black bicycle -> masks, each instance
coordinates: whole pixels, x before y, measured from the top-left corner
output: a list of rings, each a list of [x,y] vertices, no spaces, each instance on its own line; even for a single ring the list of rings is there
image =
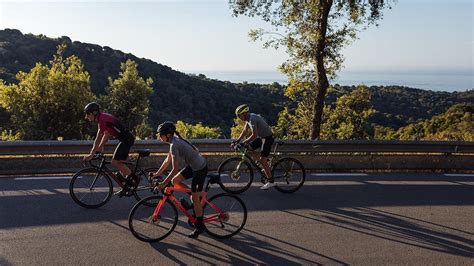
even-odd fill
[[[222,162],[218,168],[218,172],[220,176],[219,184],[221,188],[227,192],[237,194],[246,191],[251,185],[253,181],[254,175],[252,167],[257,169],[261,176],[261,182],[265,184],[266,180],[264,170],[260,163],[252,158],[251,151],[238,142],[233,148],[242,155],[239,157],[232,157]],[[282,141],[276,141],[275,147],[269,159],[269,163],[272,174],[277,190],[284,193],[292,193],[298,190],[304,184],[305,178],[305,169],[302,163],[295,158],[289,157],[277,158],[281,154],[277,151],[277,147],[285,143]]]
[[[79,205],[86,208],[97,208],[102,206],[108,202],[113,194],[113,180],[123,189],[126,185],[126,179],[118,172],[114,172],[106,166],[111,162],[106,160],[106,156],[101,153],[96,153],[88,163],[90,167],[85,168],[75,173],[71,180],[69,188],[70,194],[73,200]],[[140,158],[150,156],[150,150],[138,150],[138,159],[134,162],[126,162],[127,165],[131,166],[132,172],[138,177],[131,191],[124,195],[129,196],[134,196],[137,201],[154,194],[152,181],[149,179],[150,173],[156,172],[159,168],[148,168],[142,169],[139,165]]]

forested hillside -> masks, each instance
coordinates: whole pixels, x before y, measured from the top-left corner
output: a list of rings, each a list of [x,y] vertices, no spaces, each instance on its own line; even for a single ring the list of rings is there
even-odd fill
[[[279,113],[287,103],[287,99],[283,94],[284,86],[276,83],[265,85],[241,83],[234,83],[208,79],[203,75],[189,75],[152,61],[113,49],[109,47],[72,41],[67,37],[53,39],[42,35],[23,34],[17,30],[0,30],[0,78],[7,83],[17,83],[15,76],[19,71],[29,72],[38,62],[47,64],[55,53],[59,44],[63,43],[67,45],[64,56],[75,55],[81,60],[90,76],[92,92],[97,95],[104,95],[109,84],[108,78],[115,79],[119,75],[121,64],[130,59],[138,64],[139,75],[144,78],[151,78],[153,90],[150,100],[149,123],[154,129],[159,122],[166,120],[181,121],[195,124],[199,122],[214,127],[219,127],[224,136],[228,137],[233,123],[235,105],[249,103],[253,111],[262,114],[274,126]],[[369,88],[372,95],[371,102],[376,112],[370,119],[371,123],[396,129],[418,121],[427,119],[445,112],[452,106],[459,103],[474,104],[474,90],[463,92],[437,92],[396,86],[377,87],[373,86]],[[338,96],[350,93],[354,88],[335,85],[331,89],[327,99],[327,104],[334,105]],[[0,121],[6,118],[5,110],[0,109]]]
[[[249,103],[255,111],[267,116],[270,123],[274,123],[281,105],[285,99],[282,93],[282,87],[277,84],[270,85],[238,84],[208,79],[204,76],[191,76],[175,70],[147,59],[139,58],[131,54],[93,44],[82,43],[77,41],[72,42],[68,37],[54,39],[41,35],[22,34],[19,30],[0,30],[0,78],[9,83],[16,83],[15,76],[18,71],[29,71],[38,62],[47,63],[55,53],[57,45],[63,43],[67,45],[65,56],[76,55],[81,59],[86,69],[90,73],[92,91],[96,94],[104,94],[108,81],[108,77],[116,78],[120,70],[120,65],[128,59],[136,61],[140,75],[145,78],[152,78],[154,91],[151,98],[150,124],[154,127],[160,122],[166,120],[181,120],[191,123],[201,122],[204,124],[221,127],[224,133],[229,132],[234,116],[234,107],[242,103]]]

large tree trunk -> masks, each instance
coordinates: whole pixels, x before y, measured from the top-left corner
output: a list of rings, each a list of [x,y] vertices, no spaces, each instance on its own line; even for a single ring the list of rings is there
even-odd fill
[[[316,65],[317,77],[316,88],[317,94],[316,99],[313,106],[313,115],[311,129],[311,139],[319,138],[321,129],[322,117],[323,113],[324,101],[329,85],[329,82],[326,74],[326,70],[324,66],[324,50],[326,46],[326,36],[328,21],[329,12],[331,8],[332,4],[332,0],[321,0],[320,3],[321,12],[321,16],[318,20],[318,24],[320,33],[320,37],[316,45],[316,59],[315,57]]]

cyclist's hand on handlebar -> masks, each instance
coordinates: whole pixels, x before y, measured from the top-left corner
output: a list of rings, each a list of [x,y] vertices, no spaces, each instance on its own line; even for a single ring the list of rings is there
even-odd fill
[[[164,188],[168,186],[168,183],[163,181],[164,182],[160,182],[157,187],[159,190],[163,190]]]
[[[150,172],[148,176],[149,181],[152,182],[157,182],[155,183],[160,182],[158,181],[163,180],[163,177],[160,175],[155,175],[155,173],[151,172]],[[154,184],[156,185],[158,184]]]
[[[85,156],[84,155],[83,160],[85,162],[89,161],[95,156],[92,154],[90,154]]]

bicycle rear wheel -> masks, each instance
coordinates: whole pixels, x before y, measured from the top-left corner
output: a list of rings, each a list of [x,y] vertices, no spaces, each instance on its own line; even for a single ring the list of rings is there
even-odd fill
[[[113,191],[113,186],[109,176],[105,172],[101,171],[96,168],[87,168],[79,171],[73,176],[70,182],[69,189],[70,195],[73,200],[79,205],[85,208],[97,208],[107,203],[110,199],[112,195]]]
[[[149,177],[149,173],[154,173],[160,168],[148,168],[144,169],[139,169],[136,173],[140,179],[140,181],[136,189],[133,194],[136,200],[139,201],[145,198],[156,194],[156,192],[154,192],[153,187],[148,178]]]
[[[251,186],[253,179],[253,171],[251,165],[246,161],[241,158],[237,157],[233,157],[226,160],[218,167],[218,172],[220,176],[219,184],[221,188],[225,191],[230,193],[237,194],[241,193],[245,191]]]
[[[236,195],[224,193],[213,196],[208,201],[203,207],[204,213],[204,220],[207,233],[212,236],[218,238],[228,238],[233,236],[242,230],[245,225],[247,217],[247,209],[243,201]]]
[[[305,170],[301,162],[294,158],[288,157],[279,160],[275,163],[272,169],[272,175],[275,181],[276,186],[274,187],[279,191],[285,193],[292,193],[296,191],[304,184],[305,178]]]
[[[176,207],[168,200],[164,203],[161,209],[157,220],[153,220],[152,216],[158,204],[162,198],[162,196],[155,195],[146,198],[136,203],[129,214],[129,228],[132,234],[138,239],[145,242],[155,242],[163,239],[170,235],[177,225],[178,219],[178,215]]]

